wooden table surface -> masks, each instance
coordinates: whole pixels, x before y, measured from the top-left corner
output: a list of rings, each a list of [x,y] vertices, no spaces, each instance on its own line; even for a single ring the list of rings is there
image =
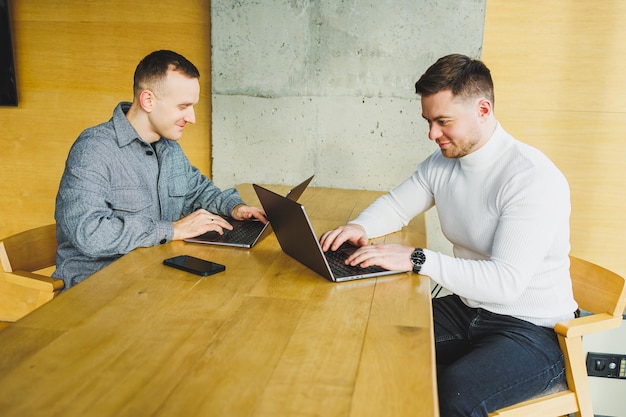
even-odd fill
[[[174,416],[181,417],[294,416],[353,417],[438,416],[429,278],[410,273],[342,283],[331,283],[283,253],[272,233],[250,250],[179,242],[135,250],[0,333],[0,417],[75,416]],[[347,222],[381,194],[377,192],[310,188],[301,197],[317,234]],[[207,278],[162,266],[162,259],[185,253],[227,265],[226,271]],[[378,240],[423,246],[425,242],[424,219],[420,216],[402,231]],[[249,184],[238,187],[248,204],[259,204]],[[283,194],[288,187],[268,186]]]

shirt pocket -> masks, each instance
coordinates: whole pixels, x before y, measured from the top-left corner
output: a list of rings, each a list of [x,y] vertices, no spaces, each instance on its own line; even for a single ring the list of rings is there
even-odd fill
[[[184,175],[176,175],[168,178],[168,193],[170,197],[184,197],[187,195],[189,187],[187,177]]]
[[[111,209],[119,212],[134,213],[138,213],[147,209],[152,205],[152,202],[148,190],[140,187],[136,187],[132,188],[120,188],[112,189],[109,195],[108,204]]]

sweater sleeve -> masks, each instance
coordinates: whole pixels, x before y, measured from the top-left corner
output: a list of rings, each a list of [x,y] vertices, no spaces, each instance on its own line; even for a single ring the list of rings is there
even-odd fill
[[[380,197],[360,214],[357,218],[350,222],[358,224],[364,227],[368,237],[372,238],[377,237],[397,231],[408,224],[414,217],[432,207],[434,203],[434,199],[432,193],[424,182],[419,177],[417,170],[413,175],[388,193]]]

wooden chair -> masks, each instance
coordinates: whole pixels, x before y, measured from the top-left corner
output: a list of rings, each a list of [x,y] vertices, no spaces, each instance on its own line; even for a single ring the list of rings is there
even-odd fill
[[[582,341],[582,336],[619,327],[623,319],[622,315],[626,305],[626,292],[625,279],[619,275],[595,264],[571,256],[570,272],[573,284],[574,296],[582,312],[581,317],[559,323],[555,327],[561,349],[564,355],[568,389],[555,393],[535,398],[494,412],[489,416],[524,417],[532,416],[551,417],[561,417],[572,413],[577,417],[594,417],[593,413]]]
[[[47,302],[57,295],[64,287],[63,281],[37,272],[54,266],[57,246],[55,223],[22,232],[6,238],[0,241],[0,261],[2,268],[0,272],[0,321],[9,322],[14,322]]]

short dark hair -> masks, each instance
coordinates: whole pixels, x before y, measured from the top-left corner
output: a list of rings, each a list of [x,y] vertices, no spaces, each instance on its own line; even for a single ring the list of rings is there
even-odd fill
[[[151,53],[142,59],[137,66],[134,75],[134,81],[133,86],[134,94],[137,95],[145,89],[154,89],[158,90],[162,81],[170,70],[176,71],[190,78],[199,78],[200,74],[195,65],[178,53],[168,50],[159,50]]]
[[[443,90],[450,90],[454,96],[459,96],[463,98],[467,98],[479,96],[483,96],[487,98],[494,104],[494,91],[493,82],[490,71],[482,61],[459,54],[450,54],[439,59],[432,65],[426,71],[415,84],[416,93],[422,96],[428,96],[439,92]]]

